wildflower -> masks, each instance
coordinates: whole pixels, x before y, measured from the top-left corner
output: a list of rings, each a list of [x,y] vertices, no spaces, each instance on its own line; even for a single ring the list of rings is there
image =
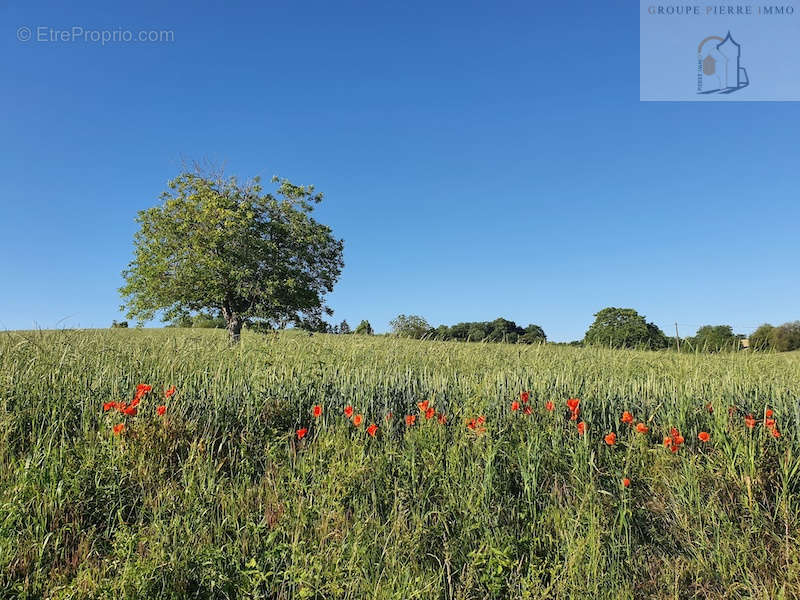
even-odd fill
[[[472,430],[475,430],[477,426],[475,417],[471,419],[467,421],[467,427]]]
[[[377,425],[375,423],[371,423],[367,428],[366,431],[371,437],[375,437],[376,433],[378,429]]]
[[[773,415],[774,414],[772,409],[767,409],[765,413],[765,416],[768,418],[772,417]]]
[[[549,411],[553,411],[554,409],[554,403],[551,401],[547,401],[545,405],[546,410]]]
[[[349,419],[352,417],[354,410],[352,406],[349,405],[344,408],[344,412],[345,416]]]
[[[416,420],[416,416],[414,415],[407,415],[405,418],[405,422],[407,427],[410,427],[414,425]]]
[[[176,391],[176,389],[174,385],[164,391],[165,398],[168,399],[174,395]]]
[[[709,413],[713,413],[713,406],[711,402],[708,402],[706,405],[706,409],[707,409]]]
[[[113,402],[108,402],[104,403],[103,408],[104,411],[108,411],[113,408],[116,408],[117,404],[118,403],[111,401]]]
[[[585,422],[581,421],[582,422],[577,423],[577,430],[579,435],[584,435],[585,433]]]
[[[118,435],[123,431],[125,427],[125,423],[119,423],[113,427],[113,431],[114,435]]]
[[[677,453],[679,446],[675,444],[674,444],[670,446],[670,449],[672,453]]]
[[[578,408],[578,407],[580,400],[577,398],[569,398],[566,403],[571,412],[575,412]]]
[[[636,428],[637,432],[641,434],[645,434],[649,431],[649,427],[643,423],[641,422],[637,424]]]
[[[525,406],[523,409],[523,413],[524,415],[528,415],[532,414],[532,410],[530,406]]]
[[[513,401],[511,404],[511,410],[514,411],[518,411],[520,408],[520,403],[517,401]]]
[[[527,404],[529,402],[529,398],[530,398],[529,392],[525,391],[520,393],[520,400],[521,400],[523,404]]]
[[[157,407],[157,413],[159,416],[163,416],[164,415],[166,410],[166,406],[165,405],[161,405]]]
[[[138,405],[140,402],[140,397],[138,396],[136,397],[134,397],[134,398],[130,404],[128,406],[132,408],[138,406]]]
[[[616,434],[613,432],[609,432],[604,438],[605,443],[610,446],[611,446],[615,445],[616,441]]]
[[[121,412],[127,416],[136,416],[137,412],[137,408],[133,405],[129,405],[121,410]]]
[[[756,421],[752,414],[750,414],[745,417],[745,424],[749,429],[753,429],[756,423]]]
[[[663,440],[663,445],[666,447],[668,447],[672,445],[672,438],[670,437],[665,437]]]
[[[765,427],[768,429],[772,429],[775,427],[776,423],[775,419],[770,418],[766,418],[764,422]]]
[[[705,443],[709,441],[710,437],[709,433],[704,431],[702,431],[698,434],[698,438],[701,442]]]
[[[322,412],[322,407],[319,405],[315,405],[314,407],[313,405],[312,413],[314,418],[318,418],[321,416]]]
[[[444,425],[446,424],[447,420],[447,419],[446,415],[442,414],[439,414],[437,418],[439,424]]]
[[[425,401],[417,403],[420,412],[424,412],[428,409],[429,401]]]
[[[628,411],[624,411],[621,418],[621,422],[625,423],[630,424],[632,423],[634,419],[632,414]]]
[[[359,427],[362,423],[364,418],[362,414],[358,414],[353,417],[353,424],[355,427]]]
[[[425,412],[425,416],[427,420],[429,420],[435,416],[435,411],[433,407],[428,407]]]
[[[628,488],[630,485],[630,479],[626,477],[627,478],[623,478],[622,483],[622,485],[626,488]]]
[[[485,423],[486,419],[486,417],[482,415],[482,416],[477,417],[477,419],[476,421],[478,425],[482,425]]]
[[[676,445],[680,445],[684,443],[684,438],[682,435],[678,435],[678,436],[674,438],[674,444]]]
[[[778,429],[777,428],[773,428],[771,431],[772,434],[774,438],[778,439],[781,435]]]
[[[297,435],[298,440],[301,440],[307,434],[308,430],[307,428],[300,428],[302,429],[298,429],[296,433]]]
[[[570,420],[575,421],[578,419],[579,414],[579,410],[576,410],[571,412]]]

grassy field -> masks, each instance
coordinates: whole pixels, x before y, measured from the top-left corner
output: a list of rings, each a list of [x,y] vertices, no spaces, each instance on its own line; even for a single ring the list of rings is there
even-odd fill
[[[228,348],[224,332],[169,329],[8,333],[0,334],[0,598],[745,598],[799,598],[800,590],[800,356],[747,354],[693,355],[553,347],[422,342],[357,336],[245,335],[239,348]],[[130,401],[139,383],[153,386],[131,416],[103,404]],[[766,409],[774,410],[776,438],[763,423]],[[571,421],[567,399],[580,398],[578,419]],[[435,414],[429,420],[417,404],[427,401]],[[630,425],[619,420],[626,409],[635,417]],[[603,439],[612,430],[618,438],[612,447]],[[164,390],[173,385],[177,392],[165,401]],[[355,408],[352,420],[343,415],[346,405]],[[752,412],[757,423],[749,429],[745,417]],[[685,441],[675,445],[676,427]]]

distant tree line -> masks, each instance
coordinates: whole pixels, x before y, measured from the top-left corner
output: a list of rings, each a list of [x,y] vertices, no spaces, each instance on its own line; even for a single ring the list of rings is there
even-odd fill
[[[762,324],[749,338],[750,347],[756,350],[771,350],[783,352],[800,349],[800,321],[794,321],[785,323],[777,327],[770,324]]]
[[[427,338],[445,341],[453,340],[458,341],[518,343],[530,344],[546,342],[546,336],[544,331],[539,325],[531,324],[524,328],[520,327],[513,321],[502,318],[498,318],[492,321],[462,322],[451,326],[441,325],[436,328],[431,327],[425,319],[417,315],[407,315],[401,314],[390,322],[393,333],[399,336],[419,339]]]

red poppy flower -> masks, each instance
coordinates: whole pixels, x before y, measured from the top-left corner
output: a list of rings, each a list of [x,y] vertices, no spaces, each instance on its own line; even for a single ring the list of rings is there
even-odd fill
[[[622,483],[622,485],[626,488],[628,488],[630,485],[630,479],[626,477],[627,478],[623,478]]]
[[[666,448],[667,447],[671,446],[673,441],[671,437],[665,437],[663,440],[663,444]]]
[[[637,424],[636,428],[637,432],[641,434],[645,434],[649,431],[649,427],[643,423],[641,422]]]
[[[680,435],[678,428],[672,427],[670,433],[670,437],[675,438]]]
[[[709,433],[704,431],[702,431],[698,434],[698,438],[701,442],[705,443],[709,441],[710,437]]]
[[[770,418],[766,418],[764,422],[765,427],[769,429],[771,429],[775,427],[776,423],[775,419]]]
[[[532,414],[532,410],[530,406],[525,406],[523,409],[523,413],[524,415],[528,415]]]
[[[138,411],[136,407],[137,406],[132,405],[126,407],[121,411],[127,416],[136,416]]]
[[[405,418],[405,422],[407,427],[413,426],[414,425],[416,420],[416,416],[414,415],[407,415]]]
[[[439,414],[437,418],[439,424],[444,425],[446,424],[447,420],[447,419],[446,415],[442,414]]]
[[[164,415],[166,410],[166,406],[165,405],[161,405],[157,407],[157,413],[159,416],[163,416]]]
[[[428,409],[429,401],[425,400],[427,401],[419,402],[417,404],[420,411],[420,412],[424,412]]]
[[[674,444],[676,445],[680,445],[684,443],[684,441],[685,441],[683,436],[679,434],[677,437],[673,438]]]
[[[478,417],[476,421],[478,425],[482,425],[485,423],[486,419],[486,417],[482,415]]]
[[[352,406],[349,405],[344,408],[344,413],[345,415],[348,419],[352,417],[354,410]]]
[[[111,401],[113,402],[108,402],[104,403],[103,408],[104,411],[107,411],[111,409],[116,408],[117,404],[118,403]]]
[[[625,423],[630,424],[632,423],[634,419],[632,414],[628,411],[624,411],[621,418],[621,422]]]
[[[580,401],[578,398],[569,398],[566,403],[571,412],[575,412],[578,408]]]
[[[164,391],[165,398],[168,399],[174,395],[176,391],[176,389],[174,385]]]
[[[747,415],[745,418],[745,423],[748,428],[753,429],[756,423],[756,422],[755,418],[751,415]]]
[[[765,416],[768,418],[772,417],[773,415],[774,414],[772,409],[767,409],[765,413]]]
[[[118,424],[113,427],[113,431],[114,435],[118,435],[123,431],[125,427],[125,423],[121,423],[119,424]]]
[[[774,438],[778,439],[781,435],[778,429],[777,428],[773,428],[771,431],[772,434]]]
[[[554,403],[551,401],[547,401],[545,405],[546,410],[551,411],[555,410],[554,409]]]
[[[575,421],[577,421],[579,414],[580,411],[577,408],[575,411],[571,411],[571,413],[570,420]]]
[[[579,435],[584,435],[585,431],[585,422],[580,421],[582,422],[577,423],[577,430]]]
[[[428,407],[425,412],[425,416],[427,420],[429,420],[435,416],[435,411],[433,407]]]
[[[528,403],[530,397],[529,392],[525,391],[525,392],[520,393],[520,399],[522,402],[524,404]]]
[[[298,429],[296,433],[297,435],[298,440],[300,440],[307,434],[308,430],[307,428],[300,428],[302,429]]]
[[[518,411],[520,407],[520,403],[517,401],[513,401],[511,404],[511,410],[514,411]]]
[[[362,423],[364,418],[362,414],[358,414],[354,416],[353,420],[353,424],[355,427],[359,427]]]
[[[371,423],[367,428],[366,431],[371,437],[375,437],[376,433],[378,429],[377,425],[375,423]]]
[[[320,417],[322,413],[322,407],[319,405],[315,405],[312,410],[313,417],[316,418]]]
[[[679,446],[675,444],[674,444],[670,446],[670,449],[672,453],[677,453]]]
[[[609,432],[604,438],[604,440],[606,444],[611,446],[615,445],[616,441],[616,434],[613,432]]]

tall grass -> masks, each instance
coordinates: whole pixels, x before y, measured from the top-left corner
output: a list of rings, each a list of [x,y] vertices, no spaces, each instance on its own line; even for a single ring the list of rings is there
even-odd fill
[[[0,597],[17,598],[708,598],[800,598],[800,439],[800,356],[749,354],[694,355],[539,346],[422,342],[362,336],[245,335],[241,346],[229,349],[223,332],[174,329],[8,333],[0,335]],[[134,418],[101,409],[104,402],[128,400],[139,382],[154,386]],[[775,440],[760,424],[752,431],[742,424],[745,413],[761,418],[767,405],[774,410],[782,436]],[[448,418],[446,426],[420,416],[413,428],[402,422],[425,399]],[[342,416],[347,404],[380,427],[374,440]],[[579,437],[563,402],[577,395],[588,433]],[[660,443],[674,425],[687,439],[675,455]],[[652,428],[644,436],[619,423],[625,409]],[[522,390],[530,390],[532,415],[509,409]],[[464,427],[465,419],[486,415],[484,435]],[[620,436],[616,447],[605,446],[602,435],[613,430]],[[175,384],[177,395],[165,402],[161,390]],[[115,437],[110,428],[124,419],[127,429]],[[314,404],[324,406],[319,421],[310,416]],[[707,445],[696,439],[701,429],[712,434]],[[310,433],[299,441],[294,432],[305,425]],[[168,406],[163,418],[154,412],[161,402]],[[552,413],[543,408],[549,399],[557,406]]]

